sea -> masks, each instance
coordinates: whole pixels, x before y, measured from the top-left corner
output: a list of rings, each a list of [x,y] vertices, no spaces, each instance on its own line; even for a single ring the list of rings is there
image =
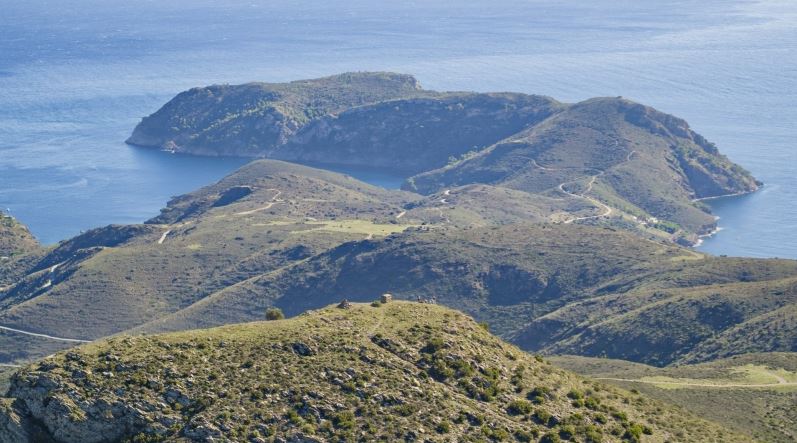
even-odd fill
[[[624,96],[686,119],[695,130],[717,144],[725,155],[750,171],[766,185],[753,195],[711,201],[721,229],[698,248],[708,253],[740,256],[797,258],[797,2],[790,0],[655,0],[491,0],[338,1],[276,0],[143,0],[134,2],[111,0],[0,0],[0,208],[24,222],[41,241],[49,245],[99,225],[141,222],[157,214],[169,198],[213,182],[246,163],[245,159],[193,157],[131,147],[123,143],[137,122],[182,90],[201,85],[255,81],[286,81],[350,71],[381,70],[414,74],[426,88],[445,90],[516,91],[548,95],[569,103],[597,96]],[[397,187],[402,178],[366,171],[350,171],[353,175],[386,187]]]

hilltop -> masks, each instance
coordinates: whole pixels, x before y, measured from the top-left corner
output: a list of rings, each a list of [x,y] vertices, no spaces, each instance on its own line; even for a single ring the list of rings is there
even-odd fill
[[[499,341],[466,315],[439,306],[396,302],[383,305],[355,305],[348,309],[328,308],[288,320],[235,325],[221,328],[142,337],[117,337],[53,356],[16,373],[0,414],[0,436],[9,443],[51,438],[66,442],[93,442],[128,439],[135,441],[209,441],[222,437],[237,441],[345,441],[356,440],[379,441],[557,441],[561,439],[594,442],[631,441],[745,441],[750,440],[675,408],[574,375]]]
[[[684,120],[622,98],[599,98],[568,105],[548,97],[516,93],[442,92],[423,90],[412,76],[384,73],[357,73],[279,84],[253,84],[196,88],[180,94],[138,125],[128,143],[202,155],[233,155],[270,158],[307,163],[382,167],[408,177],[403,189],[429,195],[480,185],[513,190],[578,208],[577,213],[562,210],[559,220],[569,223],[605,223],[690,244],[716,227],[715,220],[699,199],[755,191],[760,184],[749,173],[723,156],[717,147],[692,130]]]
[[[44,253],[44,250],[26,226],[12,217],[0,212],[0,294],[6,288],[19,280],[40,255]]]
[[[360,105],[397,98],[426,95],[412,76],[390,73],[347,73],[323,78],[282,83],[250,83],[242,85],[216,85],[188,90],[175,97],[154,114],[143,119],[126,143],[140,146],[206,155],[229,155],[261,157],[285,141],[299,129],[314,118]]]

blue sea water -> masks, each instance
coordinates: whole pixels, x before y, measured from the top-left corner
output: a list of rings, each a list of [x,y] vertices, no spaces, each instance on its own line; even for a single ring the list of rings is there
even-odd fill
[[[714,254],[797,258],[797,97],[797,3],[790,0],[713,0],[701,1],[568,0],[420,1],[193,0],[155,1],[73,0],[66,2],[0,0],[0,208],[8,208],[45,243],[52,243],[98,225],[141,221],[156,214],[169,197],[214,181],[241,165],[243,160],[198,158],[130,148],[122,143],[137,122],[181,90],[204,84],[291,80],[356,70],[389,70],[415,74],[426,88],[487,91],[508,90],[543,94],[574,102],[594,96],[625,96],[687,119],[697,131],[716,143],[722,151],[767,184],[762,191],[748,196],[711,202],[723,229],[700,247]],[[396,186],[396,177],[362,177],[387,186]]]

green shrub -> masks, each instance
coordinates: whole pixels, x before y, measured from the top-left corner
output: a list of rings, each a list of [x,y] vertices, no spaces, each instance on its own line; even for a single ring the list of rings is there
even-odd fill
[[[559,430],[559,435],[562,439],[569,440],[576,434],[576,430],[574,426],[570,425],[562,426]]]
[[[540,443],[560,443],[561,439],[558,434],[551,432],[544,434],[540,441]]]
[[[268,308],[265,315],[267,320],[271,321],[284,319],[285,317],[281,309],[274,307],[270,308]]]
[[[547,426],[550,422],[552,418],[552,415],[547,411],[543,409],[537,409],[534,413],[533,417],[539,423]]]
[[[593,410],[598,410],[600,406],[600,402],[597,398],[593,397],[590,397],[585,400],[585,406],[590,409]]]
[[[333,416],[332,422],[335,427],[339,429],[353,429],[355,425],[355,416],[353,412],[349,411],[343,411]]]
[[[287,416],[288,420],[293,424],[298,426],[299,425],[303,424],[303,420],[301,417],[295,410],[292,409],[288,411]]]
[[[590,427],[585,434],[585,439],[586,443],[602,443],[603,437],[599,429],[594,427]]]
[[[636,423],[632,423],[626,427],[625,432],[622,437],[625,440],[635,443],[641,442],[642,436],[643,434],[650,435],[652,434],[652,429],[646,426]]]
[[[507,412],[511,415],[525,415],[530,414],[533,410],[533,406],[529,401],[521,400],[514,400],[508,405]]]
[[[527,399],[536,404],[540,404],[544,403],[545,399],[549,397],[550,393],[550,389],[546,387],[536,387],[530,391],[527,395]]]
[[[536,429],[532,429],[528,431],[524,430],[519,430],[515,431],[514,435],[516,440],[520,442],[531,442],[535,440],[539,433]]]
[[[450,432],[451,430],[451,424],[447,421],[442,421],[437,425],[436,430],[438,433],[442,434],[446,434]]]
[[[570,391],[567,395],[568,398],[575,400],[579,400],[584,398],[584,394],[580,391],[574,389]]]

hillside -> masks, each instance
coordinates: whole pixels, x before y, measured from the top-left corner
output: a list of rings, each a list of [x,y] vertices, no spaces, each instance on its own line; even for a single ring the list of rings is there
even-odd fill
[[[316,117],[364,104],[404,97],[426,95],[412,76],[390,73],[347,73],[323,78],[282,83],[250,83],[242,85],[217,85],[192,89],[179,94],[151,116],[145,117],[134,130],[127,143],[140,146],[204,155],[226,155],[263,157],[275,147],[283,143],[300,128]]]
[[[559,110],[563,105],[547,97],[513,93],[480,94],[476,93],[435,93],[430,97],[393,100],[354,108],[337,114],[321,117],[307,124],[283,145],[268,154],[268,157],[291,161],[340,164],[387,168],[404,174],[413,175],[446,165],[455,159],[470,155],[496,142],[542,121]]]
[[[473,183],[485,183],[553,197],[580,199],[593,205],[597,214],[641,221],[668,231],[703,234],[714,228],[715,221],[705,208],[693,203],[693,199],[753,191],[759,186],[747,172],[720,154],[715,146],[691,130],[685,121],[624,99],[605,98],[589,100],[570,106],[536,126],[517,134],[459,162],[409,178],[404,188],[423,193]]]
[[[213,292],[306,258],[347,241],[382,236],[414,226],[418,219],[395,219],[403,205],[419,197],[411,194],[377,188],[339,174],[275,161],[260,161],[248,165],[217,183],[173,200],[158,217],[143,225],[111,226],[95,229],[60,244],[35,263],[25,277],[0,293],[0,326],[69,339],[90,340],[117,333],[189,306]],[[61,346],[68,342],[29,337],[23,342],[19,333],[0,333],[1,362],[47,355],[55,344]]]
[[[435,296],[440,303],[466,312],[489,324],[502,337],[510,337],[534,318],[592,294],[602,286],[616,283],[617,278],[633,280],[640,275],[655,272],[684,260],[694,261],[695,254],[677,247],[645,241],[627,232],[583,226],[511,224],[506,226],[471,229],[415,228],[385,238],[346,243],[279,271],[265,274],[226,288],[175,314],[152,322],[153,330],[173,330],[255,320],[266,307],[276,305],[291,316],[332,303],[343,295],[351,300],[365,302],[385,292],[410,300]]]
[[[437,302],[465,312],[489,323],[493,332],[527,350],[613,357],[663,366],[678,361],[700,361],[747,352],[794,351],[794,322],[766,322],[771,317],[795,310],[797,262],[789,260],[761,260],[704,256],[684,248],[646,240],[621,230],[561,224],[514,224],[482,228],[415,228],[383,238],[347,243],[276,271],[257,276],[218,291],[185,308],[152,321],[137,329],[143,331],[170,331],[259,319],[266,307],[278,306],[290,316],[326,305],[344,296],[355,301],[368,301],[386,291],[406,300],[435,297]]]
[[[331,307],[289,320],[247,324],[157,336],[117,337],[53,356],[16,373],[0,413],[0,438],[11,443],[53,437],[64,442],[95,442],[133,438],[137,441],[212,441],[222,436],[235,441],[262,441],[277,439],[292,441],[396,441],[559,441],[563,439],[592,442],[631,441],[659,442],[724,441],[750,441],[745,438],[665,404],[575,376],[498,340],[462,313],[433,305],[395,302],[380,306],[356,305],[347,310]]]
[[[677,405],[698,415],[719,423],[730,429],[748,433],[762,441],[785,443],[797,440],[797,411],[794,407],[797,402],[797,353],[768,353],[743,355],[695,365],[684,365],[665,368],[658,368],[616,360],[570,356],[552,357],[551,361],[555,364],[581,374],[628,389],[635,389],[650,397]]]
[[[583,303],[574,303],[534,320],[516,340],[546,352],[616,358],[663,366],[678,362],[683,363],[707,361],[739,354],[771,351],[792,352],[797,351],[795,336],[797,329],[797,279],[793,274],[785,278],[711,284],[675,288],[658,286],[595,298]]]
[[[717,258],[615,228],[562,223],[563,214],[578,214],[589,209],[507,188],[473,184],[426,196],[374,187],[341,174],[273,160],[255,161],[212,185],[173,199],[159,216],[142,225],[100,227],[63,242],[29,265],[23,278],[1,290],[0,294],[0,363],[24,362],[93,339],[131,330],[153,332],[192,329],[261,319],[265,309],[276,305],[290,315],[324,306],[344,296],[365,302],[386,291],[404,299],[436,297],[439,302],[488,322],[496,334],[530,351],[610,356],[658,365],[709,359],[747,352],[793,351],[796,261]]]

